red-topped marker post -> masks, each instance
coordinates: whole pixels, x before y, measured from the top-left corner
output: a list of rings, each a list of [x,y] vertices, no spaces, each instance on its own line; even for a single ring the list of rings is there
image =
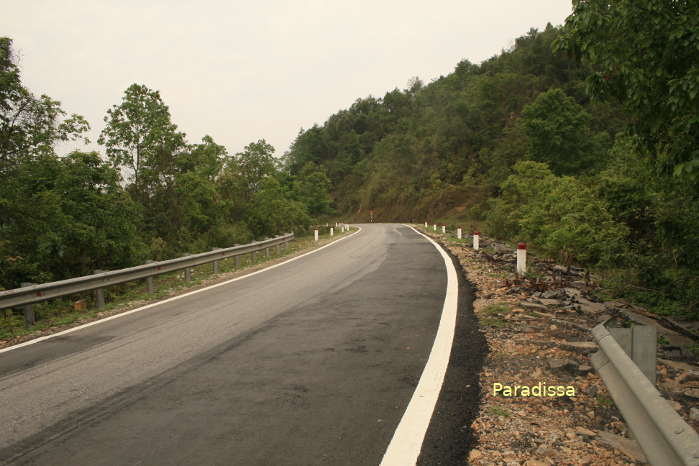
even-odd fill
[[[480,233],[479,231],[475,231],[473,234],[473,246],[474,250],[478,250],[479,248],[479,239]]]
[[[516,271],[517,275],[522,276],[526,275],[526,243],[520,242],[517,247],[517,256]]]

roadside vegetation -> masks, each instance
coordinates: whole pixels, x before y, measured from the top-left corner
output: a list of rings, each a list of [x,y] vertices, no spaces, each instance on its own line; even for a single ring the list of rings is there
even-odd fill
[[[68,115],[58,102],[45,95],[38,97],[23,85],[10,38],[0,38],[0,290],[19,287],[22,282],[40,283],[90,274],[96,269],[114,269],[141,264],[148,260],[160,260],[250,241],[291,231],[303,233],[311,224],[334,213],[325,168],[309,163],[292,173],[273,156],[274,148],[262,139],[251,143],[233,155],[207,135],[199,142],[190,142],[171,119],[170,112],[158,91],[139,84],[133,84],[126,89],[122,100],[106,111],[105,126],[98,141],[104,151],[57,153],[61,143],[83,140],[90,124],[78,114]]]
[[[319,242],[314,241],[313,232],[297,235],[278,255],[275,248],[270,248],[270,257],[266,258],[264,253],[258,253],[254,263],[250,254],[242,255],[237,269],[234,257],[219,261],[219,273],[214,275],[212,264],[206,264],[191,268],[191,281],[184,281],[184,271],[162,274],[154,278],[154,292],[149,295],[145,281],[130,282],[110,287],[104,289],[106,304],[101,310],[94,305],[94,294],[89,292],[43,302],[33,305],[37,320],[34,325],[26,326],[22,314],[10,310],[0,311],[0,347],[7,346],[113,315],[206,286],[240,276],[314,249],[353,232],[354,228],[346,233],[335,232],[334,237],[330,237],[329,228],[317,227],[319,231]],[[85,301],[85,309],[75,309],[75,302]]]
[[[548,26],[542,31],[532,29],[507,50],[478,65],[462,60],[451,73],[426,84],[415,77],[404,90],[395,89],[380,97],[367,96],[298,135],[286,159],[291,174],[300,173],[309,162],[326,170],[339,211],[366,222],[372,210],[376,221],[442,222],[480,230],[487,235],[512,242],[526,241],[533,250],[561,263],[582,265],[604,276],[614,291],[659,313],[699,318],[699,33],[699,3],[687,2],[575,0],[573,13],[562,27]]]

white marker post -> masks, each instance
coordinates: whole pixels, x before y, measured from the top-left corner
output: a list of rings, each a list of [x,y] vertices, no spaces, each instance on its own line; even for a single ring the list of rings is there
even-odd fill
[[[459,240],[462,239],[462,230],[461,228],[457,228],[457,237]]]
[[[429,227],[428,226],[428,224],[425,220],[425,228]]]
[[[437,228],[436,224],[433,224],[433,231],[436,231],[437,229]]]
[[[330,227],[330,235],[331,237],[334,236],[334,228],[332,227]]]
[[[521,277],[526,274],[526,243],[520,242],[517,247],[517,256],[516,273]]]
[[[446,232],[446,228],[443,224],[442,229],[442,233],[445,234]]]
[[[473,235],[473,248],[474,250],[478,250],[479,248],[479,240],[480,232],[476,231]]]
[[[314,231],[314,238],[316,242],[317,242],[319,238],[319,234],[317,229],[315,230]]]

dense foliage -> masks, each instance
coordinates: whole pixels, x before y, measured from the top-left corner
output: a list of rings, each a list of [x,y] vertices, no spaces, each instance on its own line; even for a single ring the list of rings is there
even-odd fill
[[[148,259],[164,259],[188,252],[195,252],[247,242],[253,239],[306,228],[316,219],[331,214],[330,183],[322,167],[310,163],[292,177],[273,156],[274,148],[261,139],[232,156],[209,136],[192,145],[172,121],[169,110],[158,91],[134,83],[126,90],[122,102],[107,111],[104,128],[98,142],[105,147],[105,155],[75,151],[66,155],[57,154],[56,143],[82,138],[89,125],[80,115],[67,115],[58,102],[46,96],[36,97],[22,85],[19,70],[12,55],[12,44],[9,38],[0,38],[0,289],[17,287],[23,282],[42,282],[88,274],[97,269],[116,268],[139,264]]]
[[[699,186],[696,167],[699,156],[699,100],[699,23],[696,2],[645,0],[586,1],[574,1],[574,12],[562,27],[549,26],[543,31],[531,30],[509,49],[477,66],[464,59],[448,76],[442,76],[426,85],[414,77],[405,90],[394,89],[381,98],[366,97],[299,134],[285,160],[290,173],[299,173],[310,162],[326,169],[339,210],[365,221],[371,209],[379,220],[428,220],[440,218],[485,229],[486,234],[513,241],[527,240],[535,250],[561,261],[595,268],[626,293],[659,311],[699,315]]]

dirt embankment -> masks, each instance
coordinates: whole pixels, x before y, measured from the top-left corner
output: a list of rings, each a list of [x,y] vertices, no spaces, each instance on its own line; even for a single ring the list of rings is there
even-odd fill
[[[454,237],[428,232],[456,255],[475,289],[474,309],[489,347],[489,353],[480,377],[482,397],[479,414],[471,425],[476,442],[467,459],[468,463],[478,465],[594,465],[647,464],[641,449],[631,436],[603,383],[592,367],[589,356],[596,351],[589,329],[608,319],[645,321],[656,326],[664,344],[659,351],[658,388],[682,417],[697,429],[699,425],[699,367],[686,352],[671,350],[688,338],[680,332],[668,328],[642,310],[619,301],[602,301],[596,298],[597,285],[588,283],[580,270],[568,271],[562,267],[529,258],[529,276],[522,280],[515,279],[515,250],[481,237],[481,251],[473,251],[470,241],[457,241]]]

